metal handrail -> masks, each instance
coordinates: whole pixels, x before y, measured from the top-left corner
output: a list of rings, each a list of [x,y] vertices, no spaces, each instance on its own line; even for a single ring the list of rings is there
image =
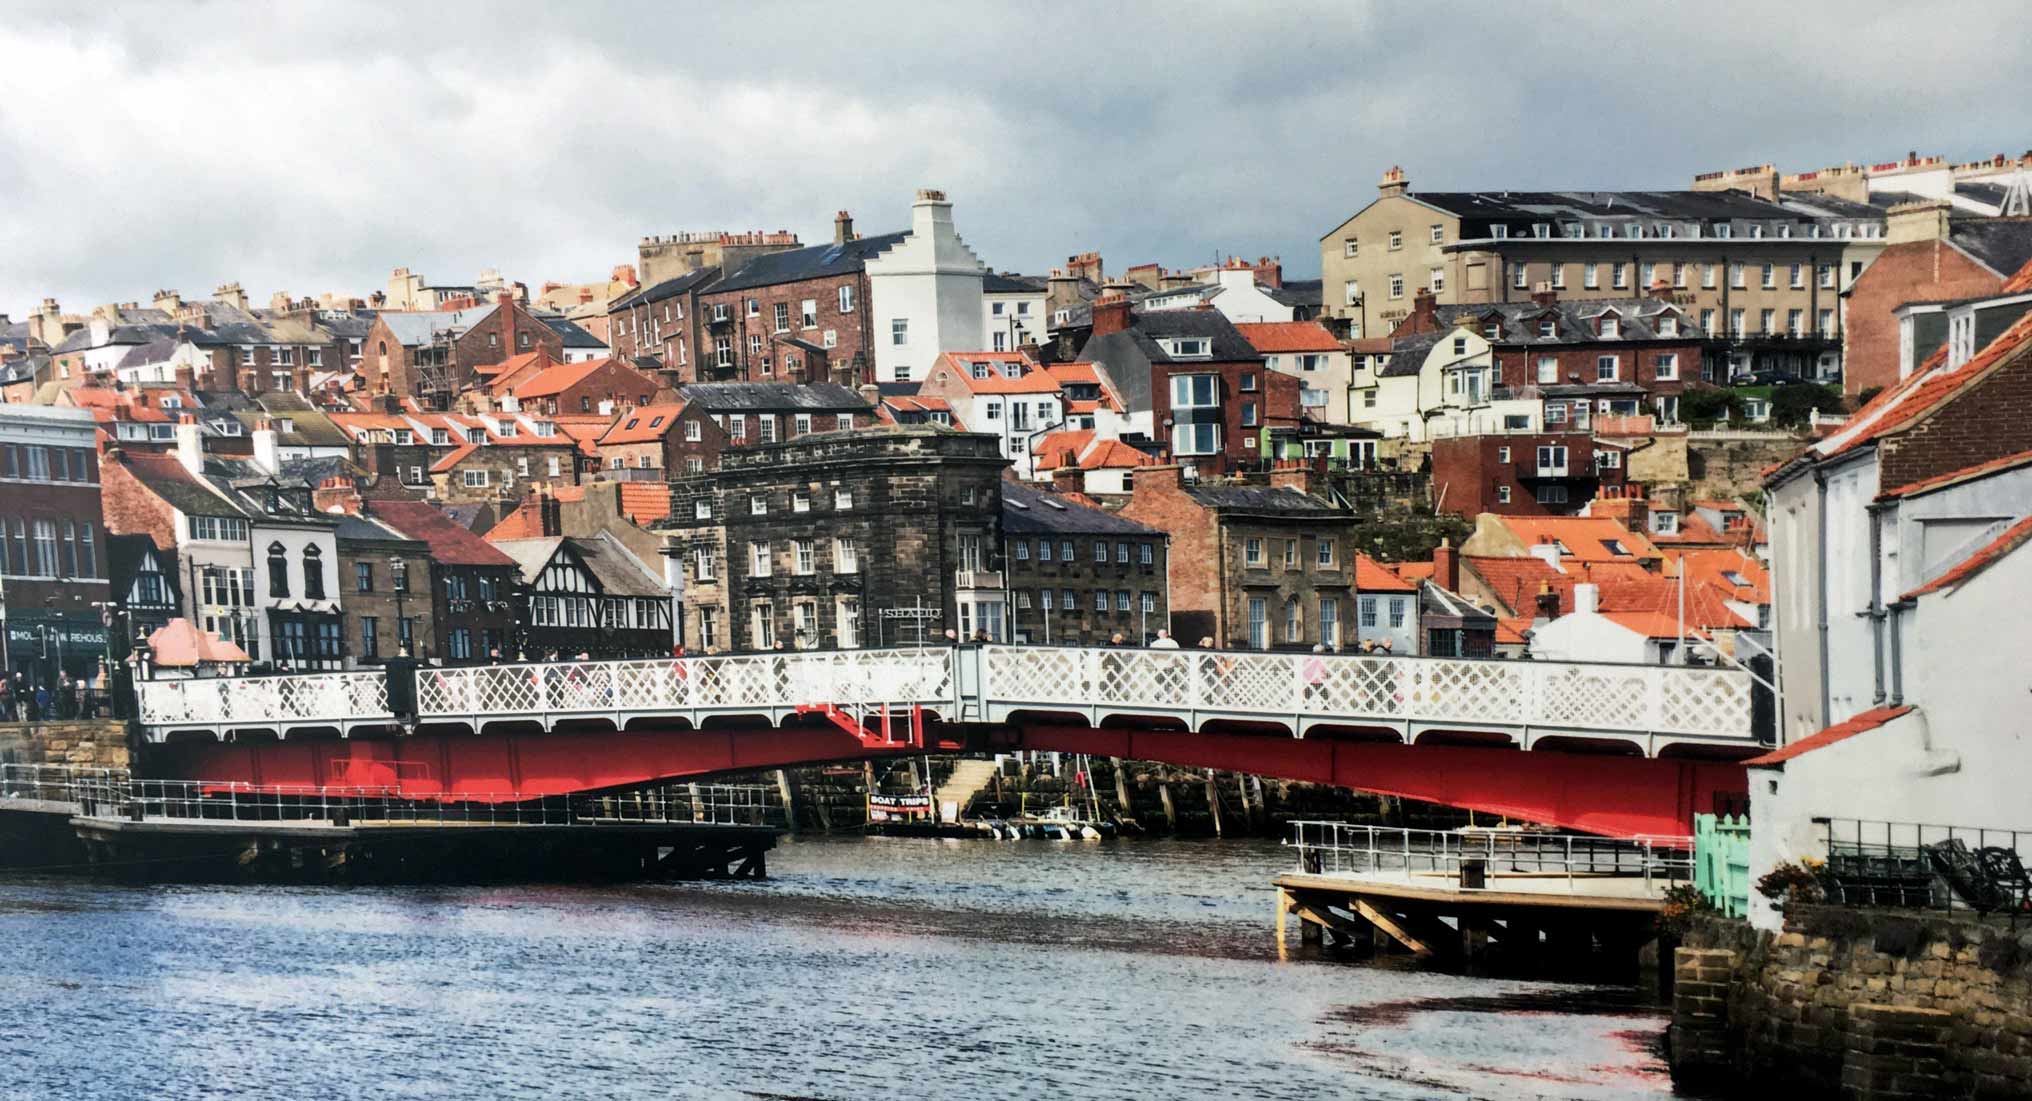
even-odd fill
[[[1616,877],[1641,879],[1653,894],[1663,885],[1692,880],[1694,865],[1691,837],[1661,836],[1614,838],[1583,834],[1481,830],[1468,832],[1427,830],[1322,821],[1294,821],[1291,846],[1297,850],[1299,871],[1316,875],[1361,877],[1425,875],[1454,878],[1465,891],[1502,890],[1500,886],[1467,882],[1461,872],[1471,862],[1478,862],[1493,879],[1506,875],[1563,878],[1571,892],[1581,880]]]
[[[122,770],[0,764],[0,806],[9,797],[70,804],[79,818],[140,821],[296,822],[306,824],[566,825],[653,824],[776,825],[783,819],[778,790],[768,785],[680,784],[609,794],[536,795],[512,792],[405,793],[394,785],[306,786],[131,778]]]

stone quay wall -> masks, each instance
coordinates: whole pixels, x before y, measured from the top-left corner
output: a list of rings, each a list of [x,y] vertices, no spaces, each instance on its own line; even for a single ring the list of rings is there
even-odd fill
[[[58,765],[85,768],[129,769],[131,760],[130,743],[125,722],[116,720],[78,720],[72,721],[0,724],[0,763]]]
[[[1782,934],[1759,933],[1741,922],[1707,918],[1691,930],[1676,953],[1671,1055],[1675,1074],[1691,1081],[1726,1081],[1811,1097],[1867,1099],[2032,1097],[2032,916],[2009,917],[1802,906],[1790,914]]]

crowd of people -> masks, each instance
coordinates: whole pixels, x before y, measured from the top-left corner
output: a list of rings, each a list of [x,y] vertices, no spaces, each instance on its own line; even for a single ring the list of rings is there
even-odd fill
[[[32,681],[24,672],[17,671],[11,676],[0,676],[0,722],[33,722],[71,719],[98,715],[109,706],[107,694],[82,677],[59,675],[53,683]]]

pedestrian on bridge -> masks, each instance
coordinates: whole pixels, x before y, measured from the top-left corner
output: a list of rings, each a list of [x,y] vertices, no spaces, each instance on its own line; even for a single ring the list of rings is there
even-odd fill
[[[1179,644],[1170,635],[1168,629],[1159,628],[1155,638],[1148,644],[1150,649],[1179,649]]]

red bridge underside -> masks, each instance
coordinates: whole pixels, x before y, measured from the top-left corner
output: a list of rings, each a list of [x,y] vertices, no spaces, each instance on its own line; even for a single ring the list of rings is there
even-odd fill
[[[490,800],[615,789],[719,774],[926,752],[1032,750],[1070,752],[1243,772],[1421,800],[1608,835],[1686,835],[1693,816],[1746,792],[1746,771],[1735,761],[1658,758],[1465,744],[1416,744],[1257,732],[1208,732],[1038,724],[969,728],[933,725],[926,748],[875,749],[835,726],[809,721],[790,725],[515,733],[424,733],[398,738],[189,741],[151,747],[146,764],[151,775],[279,787],[387,787],[409,796]]]

